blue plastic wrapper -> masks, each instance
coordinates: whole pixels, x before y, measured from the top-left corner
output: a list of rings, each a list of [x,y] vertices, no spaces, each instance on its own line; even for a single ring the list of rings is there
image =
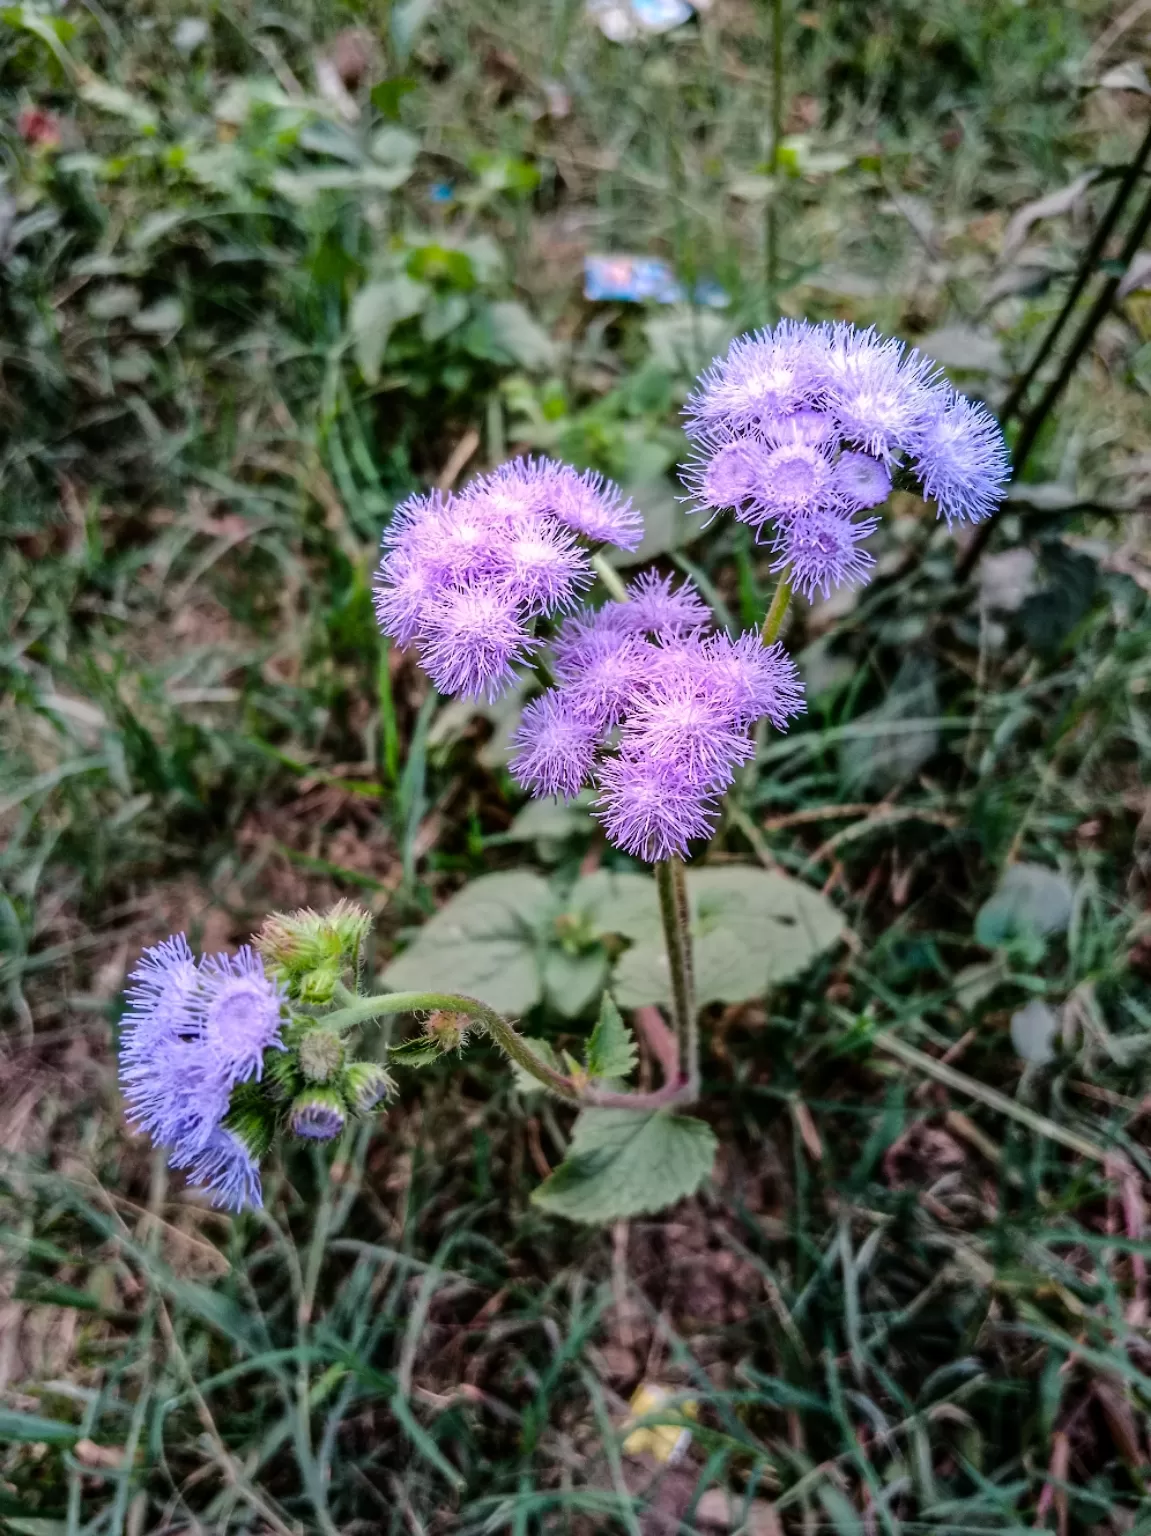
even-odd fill
[[[619,255],[588,255],[584,262],[584,297],[591,302],[613,302],[675,304],[686,302],[689,295],[668,262],[658,258],[623,254]],[[691,298],[697,304],[720,307],[728,303],[728,295],[714,281],[704,280],[695,285]]]
[[[587,0],[587,11],[599,28],[609,40],[618,43],[629,43],[645,35],[656,35],[672,30],[690,19],[696,10],[706,8],[701,4],[691,4],[684,0]]]

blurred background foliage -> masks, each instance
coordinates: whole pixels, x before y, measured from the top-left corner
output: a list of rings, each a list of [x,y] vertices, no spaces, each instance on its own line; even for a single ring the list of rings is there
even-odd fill
[[[119,1116],[112,1052],[124,978],[141,947],[180,927],[209,949],[242,942],[268,909],[356,896],[374,910],[381,967],[466,880],[528,862],[553,884],[558,918],[539,943],[602,978],[602,938],[566,910],[578,876],[613,863],[584,812],[525,811],[503,767],[516,711],[445,704],[375,630],[369,589],[379,532],[398,498],[524,451],[546,451],[608,472],[634,491],[649,519],[645,553],[695,576],[724,624],[757,623],[771,594],[767,559],[731,524],[701,531],[675,501],[679,406],[694,374],[737,332],[785,313],[872,323],[914,341],[995,409],[1034,355],[1149,121],[1151,9],[1096,0],[785,1],[780,138],[773,146],[772,4],[716,0],[678,28],[614,44],[578,0],[364,0],[361,4],[87,0],[0,8],[0,988],[4,1009],[0,1111],[0,1526],[17,1531],[923,1530],[1150,1531],[1146,1093],[1151,1001],[1147,889],[1149,806],[1151,260],[1118,261],[1131,210],[1100,256],[1119,293],[1038,437],[982,560],[956,577],[957,544],[914,497],[896,494],[875,544],[880,576],[864,593],[798,609],[787,636],[807,677],[811,712],[741,783],[708,857],[789,870],[838,904],[848,938],[752,1004],[709,1007],[706,1110],[726,1148],[712,1188],[666,1216],[591,1240],[526,1204],[529,1189],[561,1159],[569,1127],[556,1107],[521,1095],[482,1050],[414,1082],[374,1136],[348,1140],[334,1161],[297,1152],[272,1174],[267,1213],[227,1222],[178,1190]],[[626,1400],[644,1379],[694,1400],[689,1447],[676,1465],[620,1449]],[[659,256],[697,306],[585,300],[586,255]],[[530,1030],[561,1041],[590,1023],[565,985],[537,987]]]

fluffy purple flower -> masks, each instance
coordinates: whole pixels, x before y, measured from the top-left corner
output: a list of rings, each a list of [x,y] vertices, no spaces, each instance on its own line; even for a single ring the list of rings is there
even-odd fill
[[[758,528],[770,519],[781,525],[798,516],[818,512],[831,504],[834,494],[834,469],[831,459],[822,448],[798,439],[773,445],[762,443],[755,446],[752,491],[747,505],[736,513],[738,519]]]
[[[219,955],[205,957],[199,971],[199,985],[190,1002],[189,1014],[201,1024],[203,1042],[214,1058],[229,1086],[241,1081],[261,1077],[264,1051],[271,1047],[282,1048],[280,1026],[283,994],[279,986],[267,977],[261,958],[248,946],[243,946],[235,956]]]
[[[510,764],[511,773],[523,787],[538,796],[561,796],[571,798],[578,794],[590,775],[601,731],[598,723],[577,712],[567,693],[553,689],[526,705],[514,741],[517,750]]]
[[[611,843],[633,856],[652,863],[674,856],[685,857],[691,840],[710,836],[715,827],[716,802],[688,780],[676,760],[623,754],[605,761],[599,772],[600,793],[595,806]]]
[[[765,648],[756,632],[731,641],[726,634],[707,633],[711,615],[690,582],[674,588],[670,579],[646,572],[629,587],[629,600],[567,618],[554,645],[557,686],[525,709],[511,771],[533,794],[574,793],[593,775],[598,781],[597,814],[613,844],[639,857],[657,859],[684,852],[693,838],[709,835],[716,816],[716,796],[731,782],[736,768],[755,757],[749,729],[766,714],[780,730],[804,707],[797,669],[778,644]],[[620,732],[612,753],[612,731]]]
[[[835,466],[834,486],[837,497],[843,506],[850,511],[866,510],[885,501],[891,492],[892,482],[889,470],[881,460],[860,452],[848,451],[841,454]]]
[[[914,450],[913,467],[927,498],[937,501],[938,512],[948,520],[979,521],[991,514],[1002,499],[1010,473],[1010,460],[998,421],[982,406],[974,403],[950,389],[921,431]]]
[[[120,1079],[129,1122],[138,1130],[145,1132],[155,1144],[172,1149],[175,1155],[191,1156],[205,1145],[219,1121],[226,1115],[232,1088],[218,1060],[201,1039],[174,1033],[166,1040],[155,1039],[149,1052],[137,1049],[121,1061]],[[189,1019],[187,1029],[192,1032],[196,1027]]]
[[[788,416],[782,417],[768,423],[762,428],[762,434],[768,441],[777,445],[799,442],[815,447],[832,447],[839,435],[838,424],[834,416],[825,409],[801,408]]]
[[[693,510],[711,513],[729,509],[785,556],[774,568],[785,569],[790,548],[800,563],[791,574],[800,591],[826,590],[844,580],[863,580],[874,563],[858,546],[875,525],[842,518],[881,505],[891,492],[894,470],[910,469],[946,519],[981,520],[1002,500],[1009,467],[1001,430],[989,412],[955,392],[933,363],[897,340],[844,323],[818,325],[784,320],[775,329],[742,336],[703,373],[685,411],[693,453],[681,472]]]
[[[187,1008],[199,983],[198,966],[184,934],[178,934],[144,951],[130,977],[121,1032],[120,1060],[124,1066],[151,1058],[158,1045],[179,1039],[189,1032]]]
[[[517,612],[513,596],[504,586],[471,586],[443,591],[434,610],[427,617],[424,628],[425,639],[422,660],[439,693],[495,699],[511,679],[514,666],[524,661],[531,647],[531,639]]]
[[[837,511],[822,511],[795,519],[782,531],[777,545],[779,556],[771,569],[778,571],[787,570],[794,587],[811,600],[817,590],[827,599],[831,587],[865,580],[874,562],[873,558],[860,544],[875,531],[879,521],[873,518],[853,521],[851,517]]]
[[[629,602],[611,606],[614,622],[630,632],[663,635],[680,634],[701,628],[711,622],[711,612],[690,580],[683,580],[678,587],[673,587],[672,578],[653,571],[644,571],[628,585]]]
[[[583,553],[568,530],[538,519],[524,519],[508,529],[507,537],[498,548],[495,564],[508,592],[515,593],[526,615],[532,617],[559,613],[572,604],[580,592],[590,586],[594,578]]]
[[[828,405],[837,420],[842,437],[875,457],[890,461],[913,441],[931,412],[933,396],[939,385],[938,368],[915,352],[905,355],[902,343],[878,337],[875,333],[846,328],[842,342],[834,340],[828,351]]]
[[[722,790],[732,781],[735,767],[752,759],[755,749],[747,735],[723,709],[721,698],[709,688],[694,656],[688,656],[677,674],[670,668],[663,669],[654,683],[638,698],[628,716],[621,735],[621,755],[671,765],[679,783],[708,793]]]
[[[762,452],[758,438],[737,438],[729,440],[702,437],[694,445],[691,460],[681,469],[681,478],[688,491],[693,510],[716,512],[741,509],[753,494],[757,483],[757,449]]]
[[[733,341],[726,356],[717,360],[703,373],[685,408],[692,429],[733,434],[768,426],[817,400],[822,383],[821,359],[828,346],[828,329],[785,319],[775,328],[748,334]]]
[[[595,471],[579,473],[568,465],[558,464],[551,466],[547,507],[552,516],[565,527],[595,543],[610,543],[631,553],[638,548],[643,536],[643,516],[614,484]]]
[[[514,670],[538,644],[532,631],[536,620],[558,615],[571,607],[594,578],[587,548],[579,539],[636,548],[642,536],[642,519],[618,490],[600,476],[546,460],[518,459],[474,481],[458,496],[437,492],[410,498],[398,507],[383,539],[384,552],[375,581],[375,608],[381,628],[403,646],[415,645],[440,691],[493,698],[512,681]]]
[[[120,1074],[129,1120],[159,1145],[169,1149],[172,1166],[195,1168],[197,1178],[221,1194],[236,1187],[230,1176],[221,1183],[214,1182],[220,1147],[231,1148],[231,1140],[221,1142],[220,1122],[226,1117],[233,1085],[261,1075],[264,1050],[282,1047],[280,1028],[283,997],[280,988],[266,976],[261,960],[247,946],[234,956],[217,955],[196,962],[182,934],[146,951],[131,976],[122,1033]]]
[[[262,1190],[258,1164],[237,1134],[217,1125],[203,1145],[194,1151],[178,1152],[173,1155],[172,1166],[186,1172],[189,1184],[193,1187],[205,1189],[212,1197],[212,1205],[237,1211],[249,1206],[262,1207]]]
[[[706,638],[703,643],[704,661],[700,668],[701,682],[727,719],[740,728],[747,729],[765,715],[777,730],[784,731],[791,719],[804,711],[803,686],[796,666],[779,642],[765,646],[756,632],[743,633],[735,642],[722,632]]]
[[[602,733],[621,721],[644,672],[646,645],[642,637],[631,633],[614,620],[617,606],[613,604],[593,615],[573,617],[566,622],[555,645],[555,668],[557,678],[572,709]]]

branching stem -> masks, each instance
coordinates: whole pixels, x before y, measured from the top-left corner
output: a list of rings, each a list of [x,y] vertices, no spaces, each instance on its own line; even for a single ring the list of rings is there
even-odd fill
[[[689,1100],[689,1083],[683,1076],[648,1094],[603,1090],[560,1072],[536,1052],[527,1040],[500,1014],[476,999],[461,995],[420,992],[399,992],[359,998],[353,1003],[326,1016],[326,1027],[343,1031],[383,1017],[406,1013],[451,1012],[463,1014],[475,1021],[510,1059],[555,1095],[571,1103],[597,1107],[626,1108],[645,1113]]]

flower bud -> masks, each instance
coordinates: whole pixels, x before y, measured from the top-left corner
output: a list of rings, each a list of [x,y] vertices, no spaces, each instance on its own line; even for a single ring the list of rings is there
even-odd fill
[[[305,1090],[293,1102],[289,1116],[289,1125],[293,1134],[301,1138],[320,1141],[332,1140],[342,1132],[346,1124],[347,1116],[339,1094],[329,1087],[317,1086]]]
[[[304,974],[299,978],[299,995],[302,1002],[309,1005],[322,1005],[331,1001],[336,985],[340,978],[340,968],[338,963],[319,967]]]
[[[425,1034],[429,1039],[434,1040],[444,1054],[460,1048],[465,1041],[471,1022],[470,1018],[464,1013],[446,1011],[436,1011],[429,1016],[425,1024]]]
[[[339,1035],[333,1030],[321,1027],[308,1030],[299,1042],[298,1059],[301,1073],[307,1081],[315,1083],[328,1082],[338,1071],[344,1059],[344,1047]]]
[[[345,1100],[355,1113],[366,1114],[377,1108],[394,1093],[396,1085],[394,1080],[381,1065],[371,1062],[353,1062],[346,1069],[340,1082]]]
[[[267,1153],[273,1141],[275,1121],[269,1107],[264,1107],[252,1097],[246,1097],[243,1103],[230,1109],[223,1122],[224,1128],[233,1134],[254,1162],[258,1163]]]
[[[286,979],[299,980],[311,972],[324,971],[337,979],[344,964],[358,964],[362,946],[371,926],[371,915],[353,902],[339,901],[326,914],[303,908],[291,913],[274,913],[269,916],[254,939],[255,946],[265,961]],[[326,997],[315,997],[313,1001],[326,1001],[331,995],[330,987]]]

